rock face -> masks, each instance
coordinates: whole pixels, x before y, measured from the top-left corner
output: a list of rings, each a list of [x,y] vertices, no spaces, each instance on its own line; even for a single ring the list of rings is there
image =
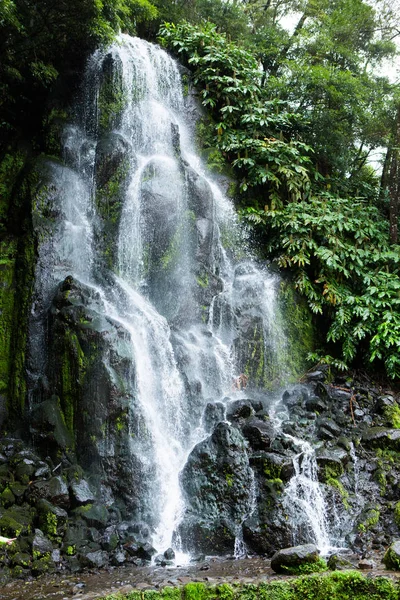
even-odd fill
[[[288,573],[288,570],[309,563],[315,563],[319,557],[319,552],[316,546],[312,544],[303,545],[282,549],[276,552],[271,559],[271,566],[274,571],[278,573]]]
[[[219,423],[210,437],[196,446],[190,455],[182,473],[182,485],[185,493],[187,508],[180,530],[187,552],[211,552],[216,546],[219,552],[224,553],[231,551],[238,527],[247,515],[251,501],[253,474],[250,467],[244,439],[238,430],[225,423]]]

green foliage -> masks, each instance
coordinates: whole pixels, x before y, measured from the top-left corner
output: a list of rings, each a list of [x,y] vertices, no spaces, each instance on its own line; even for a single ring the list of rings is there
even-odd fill
[[[160,42],[175,52],[191,69],[204,106],[211,112],[213,129],[206,141],[210,149],[216,149],[233,167],[240,182],[242,213],[248,224],[257,229],[267,256],[294,274],[296,286],[314,313],[321,316],[326,332],[325,347],[309,358],[344,370],[356,360],[372,362],[383,367],[391,378],[400,377],[400,288],[398,247],[390,246],[388,225],[379,196],[379,182],[375,172],[367,163],[370,152],[376,147],[387,145],[395,118],[396,88],[372,72],[369,65],[377,66],[383,58],[393,56],[395,49],[390,37],[396,29],[394,17],[384,28],[382,14],[362,0],[312,1],[299,5],[289,1],[264,4],[253,1],[242,8],[247,17],[247,33],[242,21],[241,44],[233,42],[210,22],[199,25],[194,13],[185,15],[193,22],[166,23],[160,29]],[[278,17],[295,8],[304,10],[293,35],[284,34]],[[193,1],[196,13],[202,2]],[[256,59],[262,62],[263,74]]]
[[[2,59],[0,66],[0,130],[2,134],[2,143],[6,143],[21,125],[21,119],[27,119],[27,131],[31,130],[33,119],[39,129],[44,106],[43,101],[60,73],[67,76],[83,66],[86,56],[100,44],[108,44],[120,29],[134,33],[139,22],[148,19],[154,19],[157,15],[157,10],[150,0],[61,0],[55,3],[50,0],[41,0],[37,2],[30,0],[5,0],[0,3],[0,52]]]
[[[312,311],[323,316],[331,323],[327,333],[327,340],[341,346],[341,360],[348,364],[355,359],[357,352],[366,352],[370,361],[381,360],[384,364],[388,375],[393,378],[400,376],[400,303],[399,252],[397,248],[389,246],[387,222],[382,218],[377,207],[360,198],[344,199],[325,193],[297,203],[291,203],[279,211],[250,208],[243,210],[242,214],[252,224],[265,229],[269,232],[268,251],[283,269],[290,268],[295,275],[295,283],[298,290],[305,296]]]
[[[273,581],[263,582],[258,585],[250,584],[239,586],[232,586],[225,584],[213,587],[202,583],[189,583],[183,588],[166,588],[160,592],[152,591],[139,592],[135,590],[125,596],[117,595],[106,596],[103,600],[145,600],[151,596],[151,600],[161,599],[186,600],[323,600],[328,599],[333,600],[398,600],[398,592],[396,583],[385,577],[367,578],[357,571],[337,571],[326,575],[303,576],[285,581]]]
[[[294,566],[283,566],[284,570],[289,574],[294,575],[302,575],[314,573],[323,572],[328,570],[327,564],[325,560],[319,557],[315,562],[309,562],[305,563]]]
[[[271,206],[281,205],[282,199],[297,200],[309,189],[309,178],[306,167],[310,162],[310,147],[286,134],[303,123],[294,112],[288,112],[286,103],[279,100],[269,100],[263,90],[257,62],[252,55],[228,40],[225,35],[217,33],[216,27],[208,22],[200,28],[184,22],[177,25],[165,24],[161,27],[159,40],[165,46],[172,48],[179,58],[187,63],[193,70],[194,83],[198,86],[203,105],[211,111],[214,119],[214,144],[232,164],[241,180],[240,187],[242,191],[262,185],[268,186]]]

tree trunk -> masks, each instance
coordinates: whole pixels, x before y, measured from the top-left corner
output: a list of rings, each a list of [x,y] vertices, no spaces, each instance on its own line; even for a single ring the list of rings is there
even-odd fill
[[[390,199],[389,210],[390,234],[390,240],[392,244],[398,244],[398,224],[400,201],[400,120],[400,103],[397,110],[396,120],[391,151],[391,160],[389,172],[389,184],[388,186]]]

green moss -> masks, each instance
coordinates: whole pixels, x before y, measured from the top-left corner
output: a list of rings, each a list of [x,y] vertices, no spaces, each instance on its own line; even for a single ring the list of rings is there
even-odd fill
[[[400,502],[397,502],[394,509],[394,520],[398,527],[400,527]]]
[[[13,326],[16,291],[16,276],[15,272],[17,252],[17,240],[9,238],[0,241],[0,344],[0,393],[4,393],[9,387],[11,352],[11,348],[13,332]]]
[[[341,482],[337,479],[333,477],[328,477],[326,480],[326,484],[337,489],[341,497],[343,504],[344,508],[349,511],[349,501],[348,503],[349,494]]]
[[[398,600],[399,596],[396,583],[385,577],[368,578],[356,571],[342,571],[323,575],[304,575],[297,578],[284,581],[270,581],[259,584],[233,585],[224,584],[216,586],[209,586],[204,583],[189,583],[183,588],[166,588],[161,591],[148,591],[142,592],[135,590],[125,596],[117,595],[106,596],[103,600],[115,600],[123,598],[127,600],[257,600],[325,600],[329,597],[329,600]]]
[[[57,519],[56,515],[50,512],[49,511],[46,515],[46,524],[44,533],[46,533],[50,539],[55,538],[57,535]]]
[[[393,550],[392,546],[390,546],[386,552],[384,556],[383,561],[387,569],[395,570],[400,571],[400,560],[398,556]]]
[[[100,129],[103,133],[112,130],[117,124],[119,118],[122,113],[127,101],[127,97],[122,87],[122,82],[120,76],[116,73],[109,72],[105,74],[100,90],[98,101],[99,117],[99,125]]]
[[[286,347],[281,350],[282,355],[281,360],[285,366],[287,373],[287,379],[295,381],[306,372],[308,367],[306,359],[307,355],[314,350],[315,338],[315,332],[311,313],[305,301],[297,295],[293,283],[289,281],[281,281],[279,291],[278,304],[279,306],[278,317],[286,339]],[[290,348],[290,352],[286,350]]]
[[[232,487],[234,480],[234,475],[232,474],[226,473],[225,477],[228,487]]]
[[[280,480],[281,472],[281,466],[272,462],[265,460],[264,463],[263,468],[264,476],[265,474],[267,480],[273,481],[274,480]]]
[[[400,429],[400,407],[396,404],[392,405],[394,406],[389,406],[385,407],[384,411],[384,415],[390,426],[397,429]]]
[[[301,575],[322,572],[329,570],[327,564],[325,560],[319,557],[316,561],[302,564],[294,566],[285,566],[283,567],[288,574],[295,575]]]
[[[362,522],[359,523],[358,528],[358,532],[365,532],[370,529],[374,527],[378,524],[380,516],[380,512],[378,508],[370,508],[364,513]]]

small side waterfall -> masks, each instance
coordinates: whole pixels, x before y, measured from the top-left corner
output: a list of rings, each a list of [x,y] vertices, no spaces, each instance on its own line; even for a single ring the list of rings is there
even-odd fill
[[[153,545],[163,551],[173,544],[179,552],[181,538],[196,536],[202,523],[202,484],[214,494],[208,506],[210,516],[223,532],[231,527],[236,543],[230,547],[238,556],[244,552],[243,528],[256,509],[256,480],[249,463],[248,442],[223,416],[233,401],[249,403],[239,381],[259,390],[286,378],[287,343],[281,329],[277,295],[278,279],[256,264],[246,249],[246,241],[231,204],[197,156],[193,143],[193,124],[183,92],[178,65],[165,51],[140,39],[122,35],[110,49],[97,51],[88,62],[83,99],[77,110],[77,123],[64,129],[64,164],[48,163],[46,196],[36,208],[37,225],[42,231],[31,325],[31,403],[40,402],[46,395],[47,381],[51,380],[77,434],[76,450],[81,460],[96,471],[111,505],[115,500],[115,488],[123,498],[126,511],[139,532],[150,530]],[[314,456],[308,443],[291,438],[300,451],[294,461],[295,473],[285,493],[297,516],[302,512],[319,547],[329,545],[323,497],[316,481]],[[197,488],[185,483],[186,474],[197,471],[196,452],[210,461],[205,465],[212,481],[214,467],[221,470],[224,489],[200,481]],[[45,342],[56,354],[59,343],[63,361],[70,351],[81,375],[70,381],[68,363],[58,364]],[[248,408],[250,417],[260,410],[254,402]],[[67,403],[71,401],[80,403],[72,410]]]
[[[300,451],[293,459],[294,473],[285,491],[284,504],[294,526],[294,544],[296,544],[296,530],[302,530],[302,537],[307,537],[314,542],[323,555],[327,554],[331,547],[330,537],[328,529],[327,506],[318,478],[317,472],[318,468],[314,450],[309,443],[289,435],[287,436]]]

